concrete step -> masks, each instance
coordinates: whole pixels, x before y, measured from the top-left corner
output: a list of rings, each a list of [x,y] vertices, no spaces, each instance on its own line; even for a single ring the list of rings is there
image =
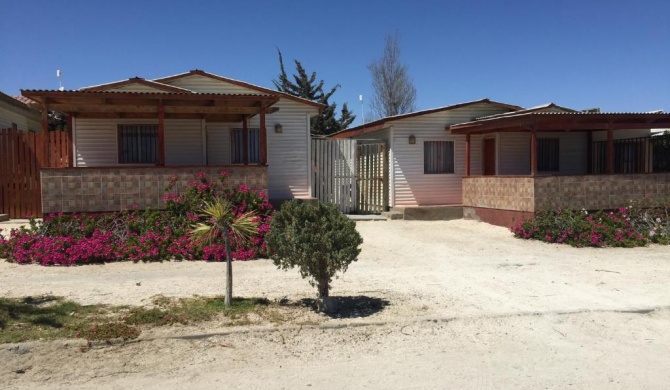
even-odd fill
[[[389,211],[387,212],[383,212],[382,211],[381,216],[386,218],[388,220],[399,220],[404,218],[404,214],[403,212],[395,211]]]
[[[409,220],[448,220],[463,219],[463,207],[459,205],[450,205],[448,206],[425,206],[403,207],[392,207],[390,213],[400,213],[404,216],[400,219]]]

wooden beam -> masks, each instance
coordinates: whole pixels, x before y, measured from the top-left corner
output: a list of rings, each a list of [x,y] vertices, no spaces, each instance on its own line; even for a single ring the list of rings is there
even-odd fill
[[[260,165],[267,165],[267,143],[266,120],[266,108],[261,106],[260,111]]]
[[[468,132],[466,135],[466,141],[465,162],[465,170],[466,170],[465,174],[468,178],[469,177],[471,173],[471,161],[470,163],[471,157],[471,136]]]
[[[245,117],[243,120],[243,163],[244,165],[248,165],[249,161],[248,150],[249,152],[248,146],[249,148],[248,139],[248,119]]]
[[[537,173],[537,152],[538,154],[537,147],[537,131],[533,129],[534,130],[531,130],[531,165],[531,176],[535,176]]]
[[[48,107],[44,101],[41,107],[42,121],[42,132],[41,136],[38,141],[38,149],[39,149],[37,154],[39,167],[46,167],[48,154],[47,150],[48,144],[48,135],[49,131],[48,124]]]
[[[611,126],[607,130],[606,158],[607,174],[613,174],[614,172],[614,143],[613,130]]]
[[[164,124],[164,110],[162,104],[159,104],[157,109],[158,113],[158,147],[159,161],[158,166],[165,166],[165,147]]]
[[[593,172],[593,133],[591,132],[587,132],[587,174],[592,174]]]
[[[119,113],[146,113],[157,114],[156,104],[150,105],[129,105],[81,104],[77,105],[56,103],[50,106],[54,110],[67,113],[74,112],[84,113],[93,112],[104,113],[102,112]],[[222,114],[245,115],[260,114],[260,108],[256,107],[241,107],[219,106],[214,107],[200,106],[170,106],[163,104],[165,114]],[[277,111],[279,109],[273,108],[270,113]]]
[[[67,143],[68,167],[73,167],[74,140],[73,139],[73,115],[67,115]]]

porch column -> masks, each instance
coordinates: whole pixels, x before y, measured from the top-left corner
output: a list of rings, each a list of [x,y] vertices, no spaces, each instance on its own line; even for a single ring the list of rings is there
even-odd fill
[[[530,152],[531,156],[531,175],[534,176],[537,174],[537,133],[534,127],[531,131],[531,148]]]
[[[587,133],[587,174],[592,174],[593,172],[593,134],[590,130]]]
[[[260,165],[267,165],[267,144],[266,121],[266,112],[265,107],[261,107],[260,110]]]
[[[242,160],[244,165],[248,165],[249,160],[248,155],[248,120],[246,116],[243,119],[243,124],[242,122],[243,130],[243,151]]]
[[[38,148],[37,157],[40,167],[45,167],[49,166],[48,159],[49,136],[48,119],[48,107],[46,103],[46,98],[43,98],[41,107],[42,121],[42,132],[41,137],[38,138],[38,142],[37,146]]]
[[[607,132],[606,162],[607,172],[609,174],[614,174],[614,147],[613,130],[611,125],[608,125]]]
[[[164,125],[164,108],[162,104],[163,103],[159,103],[158,108],[158,152],[159,157],[158,166],[165,166],[165,148]]]
[[[466,133],[466,141],[465,160],[466,158],[465,165],[465,174],[468,178],[469,177],[471,173],[471,161],[470,163],[471,157],[471,137],[470,133]]]
[[[67,135],[68,143],[67,147],[68,153],[68,167],[73,167],[74,140],[73,139],[73,115],[69,114],[67,116]]]

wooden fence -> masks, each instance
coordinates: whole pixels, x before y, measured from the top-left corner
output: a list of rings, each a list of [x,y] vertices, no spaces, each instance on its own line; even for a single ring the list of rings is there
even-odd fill
[[[70,166],[70,144],[67,132],[61,131],[38,133],[13,129],[1,129],[0,134],[0,214],[7,214],[12,218],[24,218],[28,216],[41,217],[42,213],[40,169],[49,167],[56,168]]]
[[[385,211],[388,206],[388,161],[386,144],[382,141],[364,141],[348,139],[312,139],[312,188],[313,196],[323,202],[336,204],[342,213],[354,213],[377,214]]]

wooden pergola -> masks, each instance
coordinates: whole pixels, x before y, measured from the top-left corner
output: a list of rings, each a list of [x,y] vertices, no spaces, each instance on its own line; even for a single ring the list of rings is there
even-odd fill
[[[469,122],[447,126],[445,130],[449,131],[453,134],[464,134],[466,138],[466,176],[470,176],[471,134],[481,135],[502,132],[529,132],[531,136],[531,175],[537,175],[538,147],[537,136],[538,132],[552,132],[571,131],[586,132],[588,136],[588,144],[592,142],[592,133],[596,131],[606,131],[607,136],[606,147],[606,171],[610,174],[614,173],[615,154],[614,149],[614,132],[618,130],[635,129],[670,128],[670,114],[664,113],[600,113],[578,112],[525,112],[517,114],[503,114]]]
[[[39,103],[42,110],[42,131],[48,131],[48,110],[65,113],[68,118],[68,129],[70,142],[72,142],[72,117],[83,118],[125,118],[158,119],[158,142],[159,166],[165,165],[165,146],[164,119],[204,119],[209,122],[242,122],[245,151],[248,143],[248,120],[255,115],[260,115],[260,165],[267,164],[267,145],[266,116],[279,110],[272,106],[280,100],[279,94],[216,94],[194,93],[175,88],[173,90],[162,92],[132,92],[91,90],[81,91],[23,90],[22,95]]]

